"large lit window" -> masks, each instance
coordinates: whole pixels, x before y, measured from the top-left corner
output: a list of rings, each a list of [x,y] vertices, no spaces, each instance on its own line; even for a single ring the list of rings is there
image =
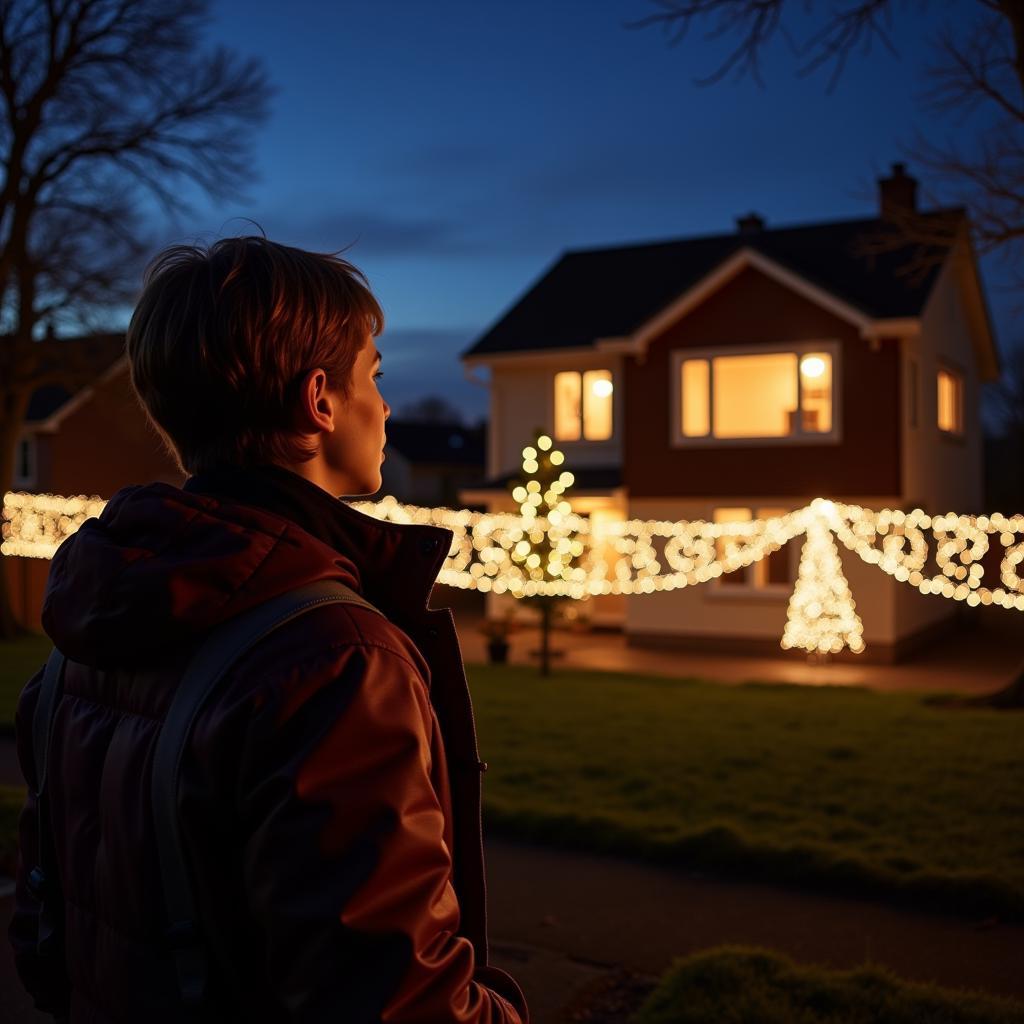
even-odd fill
[[[607,440],[612,436],[613,416],[613,378],[610,370],[600,369],[584,371],[568,371],[556,373],[554,379],[554,431],[556,440],[566,441],[577,440]]]
[[[945,368],[939,368],[937,378],[937,419],[939,430],[954,434],[963,434],[963,381],[960,374]]]
[[[782,587],[788,592],[794,580],[791,568],[789,545],[768,554],[750,565],[722,575],[716,581],[718,586],[745,588],[758,590]],[[714,509],[714,523],[749,522],[752,518],[767,519],[784,516],[791,510],[772,507],[761,507],[754,510],[747,507],[723,507]],[[721,537],[716,540],[716,554],[719,559],[725,557],[730,546],[736,543],[735,538]]]
[[[804,352],[791,351],[684,357],[679,360],[679,386],[678,428],[682,438],[746,439],[818,436],[832,433],[834,424],[833,405],[833,355],[830,351],[809,350]]]

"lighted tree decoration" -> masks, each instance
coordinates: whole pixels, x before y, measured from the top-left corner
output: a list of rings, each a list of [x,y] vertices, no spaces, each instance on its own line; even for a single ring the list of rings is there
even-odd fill
[[[856,653],[864,651],[863,626],[842,568],[841,562],[831,529],[821,515],[812,515],[808,522],[806,539],[802,552],[798,579],[789,603],[787,622],[781,644],[784,649],[799,647],[811,653],[824,656],[841,652],[845,647]]]
[[[574,481],[573,474],[564,468],[564,454],[555,448],[549,435],[537,430],[532,445],[524,447],[521,474],[512,484],[512,496],[519,505],[523,521],[522,534],[510,551],[511,560],[520,567],[528,579],[541,583],[570,579],[583,550],[583,545],[564,524],[572,512],[571,503],[563,496]],[[544,675],[550,674],[550,628],[556,605],[566,598],[545,593],[523,597],[539,610],[541,622],[540,673]]]

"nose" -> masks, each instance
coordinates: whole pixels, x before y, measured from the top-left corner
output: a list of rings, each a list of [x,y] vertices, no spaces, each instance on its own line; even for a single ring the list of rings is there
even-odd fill
[[[383,402],[384,412],[384,416],[385,420],[389,418],[391,411],[390,407],[386,401]]]

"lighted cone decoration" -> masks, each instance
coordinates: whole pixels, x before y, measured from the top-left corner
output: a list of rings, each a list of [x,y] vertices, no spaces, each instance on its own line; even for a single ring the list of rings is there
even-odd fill
[[[832,532],[820,517],[814,516],[808,524],[806,540],[802,552],[798,579],[789,603],[787,622],[781,644],[783,649],[800,648],[816,654],[836,654],[847,648],[856,654],[864,651],[863,626],[844,573]]]

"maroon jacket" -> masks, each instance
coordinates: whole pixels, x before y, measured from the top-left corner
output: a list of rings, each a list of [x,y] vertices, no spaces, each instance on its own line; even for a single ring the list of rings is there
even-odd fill
[[[182,490],[162,483],[123,489],[55,553],[44,603],[43,626],[69,660],[51,742],[48,777],[57,860],[66,906],[66,962],[50,969],[34,955],[37,907],[25,885],[36,851],[35,805],[31,795],[21,818],[16,908],[9,932],[21,978],[41,1009],[70,1014],[71,1024],[181,1021],[172,957],[168,955],[149,792],[156,735],[184,666],[211,627],[293,587],[323,579],[341,579],[386,614],[337,603],[305,613],[259,643],[233,667],[196,723],[182,769],[179,802],[186,856],[204,929],[221,943],[213,965],[211,1021],[334,1022],[527,1022],[522,992],[508,975],[488,965],[479,760],[470,698],[451,611],[426,609],[432,585],[450,547],[452,531],[432,525],[396,525],[365,516],[285,469],[263,467],[190,480]],[[20,763],[30,788],[35,784],[31,729],[41,673],[26,686],[17,708],[16,725]]]

